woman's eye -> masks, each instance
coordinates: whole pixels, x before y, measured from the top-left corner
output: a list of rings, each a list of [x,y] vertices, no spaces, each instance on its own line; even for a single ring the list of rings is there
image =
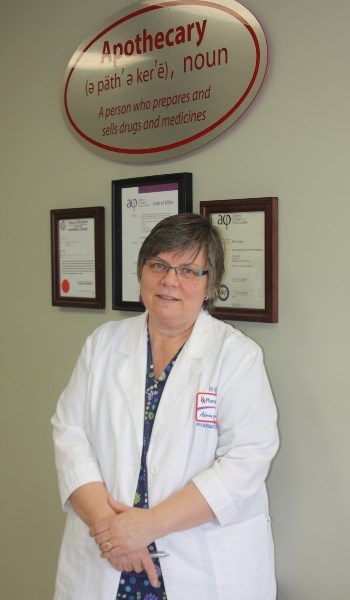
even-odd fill
[[[195,271],[192,269],[188,267],[182,267],[181,270],[184,275],[187,276],[191,277],[195,275]]]
[[[162,263],[157,262],[153,263],[153,268],[157,270],[161,271],[165,269],[165,265]]]

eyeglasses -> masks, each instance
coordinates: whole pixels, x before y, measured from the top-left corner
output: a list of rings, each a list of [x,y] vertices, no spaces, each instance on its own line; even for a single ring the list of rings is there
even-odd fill
[[[146,264],[151,273],[157,276],[165,276],[172,268],[179,279],[184,281],[195,280],[209,273],[209,270],[204,270],[196,269],[192,267],[184,266],[171,266],[162,262],[154,260],[148,260]]]

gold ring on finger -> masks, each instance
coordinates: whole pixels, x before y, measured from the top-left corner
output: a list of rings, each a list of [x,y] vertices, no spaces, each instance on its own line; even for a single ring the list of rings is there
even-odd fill
[[[113,547],[112,542],[110,541],[106,541],[104,544],[104,551],[107,552],[111,551],[111,550]]]

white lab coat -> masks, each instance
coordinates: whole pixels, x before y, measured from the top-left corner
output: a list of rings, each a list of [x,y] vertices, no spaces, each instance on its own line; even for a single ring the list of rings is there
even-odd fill
[[[201,311],[190,337],[177,358],[165,387],[155,420],[148,453],[149,503],[154,506],[192,480],[211,506],[216,516],[214,522],[156,539],[157,547],[171,555],[161,560],[168,600],[274,600],[276,596],[273,545],[265,482],[270,463],[278,448],[275,407],[263,363],[262,352],[254,342],[232,327]],[[139,472],[143,433],[147,330],[146,313],[123,321],[107,323],[95,331],[87,340],[67,388],[61,396],[53,419],[56,460],[62,504],[68,515],[60,555],[54,600],[115,600],[120,574],[105,560],[100,558],[98,549],[86,526],[73,511],[69,503],[69,496],[78,486],[95,481],[104,482],[111,496],[126,504],[133,505]]]

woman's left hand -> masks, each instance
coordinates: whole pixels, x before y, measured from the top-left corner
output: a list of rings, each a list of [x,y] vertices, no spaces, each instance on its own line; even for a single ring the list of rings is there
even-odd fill
[[[109,502],[112,508],[116,511],[117,515],[111,519],[95,525],[90,529],[90,535],[93,536],[101,551],[101,557],[109,559],[114,559],[119,556],[128,554],[132,552],[146,548],[154,539],[154,534],[153,515],[151,510],[129,507],[121,503],[109,498]]]

